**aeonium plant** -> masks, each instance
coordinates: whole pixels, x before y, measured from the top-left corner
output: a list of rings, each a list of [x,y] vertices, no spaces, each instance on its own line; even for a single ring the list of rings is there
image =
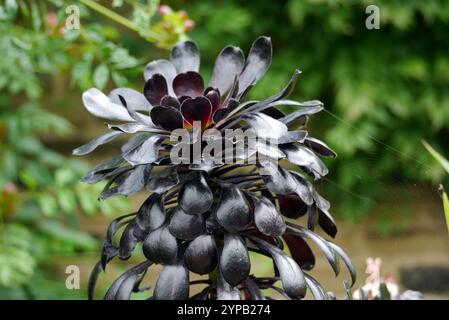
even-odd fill
[[[271,38],[261,36],[255,40],[246,59],[241,49],[234,46],[226,46],[217,57],[210,83],[207,87],[199,73],[200,55],[197,45],[191,41],[180,42],[172,50],[170,60],[155,60],[145,67],[143,94],[128,88],[118,88],[106,95],[94,88],[84,91],[83,101],[87,110],[95,116],[119,122],[107,125],[111,131],[74,150],[74,154],[83,155],[120,136],[130,136],[118,156],[89,170],[82,180],[88,183],[108,180],[100,199],[121,195],[128,196],[144,189],[150,194],[138,211],[116,218],[108,228],[100,260],[93,269],[89,283],[89,298],[93,298],[95,284],[100,274],[114,257],[125,260],[143,251],[145,260],[126,271],[110,285],[104,299],[128,299],[138,290],[147,271],[156,263],[163,266],[151,295],[151,299],[266,299],[275,292],[289,299],[303,299],[308,289],[316,300],[334,298],[308,273],[315,265],[315,257],[309,245],[310,241],[316,243],[328,260],[335,274],[339,273],[341,259],[348,268],[354,284],[356,274],[349,258],[341,248],[313,231],[318,225],[329,237],[335,237],[337,230],[334,220],[329,212],[330,204],[314,188],[312,182],[329,173],[320,157],[335,157],[335,153],[324,143],[310,136],[305,129],[308,117],[322,110],[321,101],[298,102],[286,99],[294,87],[300,71],[296,70],[286,87],[278,93],[262,101],[245,101],[245,96],[270,67],[272,56]],[[274,268],[272,277],[259,277],[251,273],[250,251],[273,259]],[[212,159],[199,158],[213,141],[217,148]],[[294,219],[307,215],[307,227],[287,222],[283,218]],[[190,295],[190,286],[201,283],[204,288],[198,293]],[[288,115],[279,110],[283,105],[298,108]],[[202,280],[190,281],[190,273],[205,275]],[[190,139],[179,140],[181,130]],[[178,156],[182,149],[189,154]],[[204,133],[214,131],[205,138]]]

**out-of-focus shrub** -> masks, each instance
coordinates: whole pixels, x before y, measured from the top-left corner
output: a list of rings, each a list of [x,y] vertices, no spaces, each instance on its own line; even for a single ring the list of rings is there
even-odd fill
[[[65,1],[7,0],[0,3],[0,235],[0,298],[45,298],[84,297],[86,293],[66,290],[64,283],[48,267],[55,259],[98,251],[100,245],[96,239],[80,229],[80,215],[93,215],[99,212],[111,215],[130,210],[129,202],[123,198],[105,202],[98,202],[97,197],[103,187],[80,184],[79,180],[88,167],[86,163],[63,155],[43,143],[42,136],[65,137],[79,133],[67,120],[49,111],[50,95],[59,89],[53,87],[57,77],[70,77],[72,87],[80,98],[81,91],[94,85],[102,90],[110,81],[119,86],[128,85],[138,70],[139,76],[147,59],[135,58],[121,42],[119,24],[113,24],[118,15],[111,15],[112,9],[93,1]],[[128,19],[123,16],[126,26],[137,40],[147,46],[169,47],[181,39],[186,38],[185,32],[193,26],[186,13],[172,11],[168,6],[158,17],[159,1],[140,2],[136,1],[114,1],[114,6],[132,17]],[[77,12],[66,8],[70,5],[76,5],[80,14],[80,28],[68,29],[65,23],[68,15]]]

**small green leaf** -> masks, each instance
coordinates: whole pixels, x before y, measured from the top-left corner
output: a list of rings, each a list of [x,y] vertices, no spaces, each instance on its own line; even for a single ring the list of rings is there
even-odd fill
[[[127,78],[125,76],[118,72],[112,72],[112,78],[115,84],[120,87],[125,86],[128,82]]]
[[[73,194],[70,190],[64,189],[60,189],[62,190],[58,190],[57,194],[58,202],[62,210],[66,213],[73,213],[76,208],[77,203],[76,200],[74,193]]]
[[[20,176],[20,180],[28,189],[33,190],[35,189],[37,185],[37,181],[36,180],[30,172],[26,170],[21,170],[19,174]]]
[[[80,188],[78,189],[77,190],[77,194],[78,200],[82,209],[86,214],[91,215],[95,214],[97,210],[98,206],[98,202],[96,193],[93,193],[92,191],[85,188]]]
[[[83,90],[88,88],[92,86],[91,77],[91,66],[93,58],[91,54],[86,54],[82,59],[78,61],[73,65],[71,79],[71,86],[76,85]]]
[[[71,168],[60,168],[56,170],[55,175],[55,185],[60,187],[68,185],[75,180],[74,178],[74,174]]]
[[[52,195],[47,194],[43,194],[38,196],[37,198],[38,204],[43,214],[48,217],[53,217],[57,215],[58,210],[58,206],[56,201]]]
[[[104,88],[109,78],[109,71],[108,67],[104,64],[100,64],[95,70],[93,76],[94,83],[97,88],[101,90]]]

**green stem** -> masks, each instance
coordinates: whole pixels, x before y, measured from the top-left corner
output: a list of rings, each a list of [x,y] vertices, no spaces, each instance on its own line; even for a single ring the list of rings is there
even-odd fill
[[[138,30],[136,26],[133,22],[102,5],[92,0],[79,0],[79,2],[80,2],[99,13],[124,26],[136,32],[138,32]]]
[[[139,34],[140,35],[139,30],[135,23],[117,13],[110,9],[92,0],[79,0],[79,1],[93,10],[129,29]],[[156,41],[161,39],[155,32],[148,31],[148,35],[144,37],[147,41],[152,42]]]

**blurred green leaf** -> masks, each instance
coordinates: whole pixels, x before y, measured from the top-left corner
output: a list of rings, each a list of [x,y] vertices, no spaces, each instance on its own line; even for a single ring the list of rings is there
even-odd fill
[[[55,217],[58,213],[58,206],[57,202],[53,196],[49,194],[41,194],[35,199],[37,199],[39,206],[42,211],[43,214],[48,217]]]
[[[39,230],[47,235],[59,240],[66,242],[74,246],[78,249],[91,250],[97,249],[98,244],[95,238],[85,233],[68,228],[56,221],[45,221],[39,225]]]
[[[36,263],[30,252],[31,234],[26,228],[18,224],[8,224],[2,231],[0,239],[0,287],[12,287],[20,285],[26,282],[33,274],[34,268]]]
[[[56,192],[59,205],[62,210],[66,213],[74,213],[75,208],[76,210],[77,203],[75,195],[73,191],[66,189],[61,189]]]
[[[94,83],[97,88],[101,90],[104,89],[109,77],[109,71],[108,67],[104,64],[99,64],[101,65],[97,66],[94,72],[93,77]]]

